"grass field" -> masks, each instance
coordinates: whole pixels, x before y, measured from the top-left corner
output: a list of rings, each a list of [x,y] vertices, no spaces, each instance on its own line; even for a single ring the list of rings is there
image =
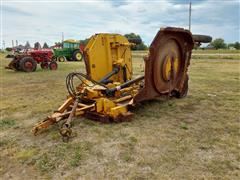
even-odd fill
[[[73,130],[75,137],[68,143],[63,143],[59,134],[57,124],[35,138],[30,131],[33,125],[44,118],[58,108],[66,98],[65,78],[68,73],[74,71],[84,71],[84,64],[80,62],[69,62],[59,63],[58,71],[44,71],[39,68],[35,73],[16,72],[3,69],[10,62],[1,54],[0,66],[1,98],[0,111],[1,115],[0,126],[0,179],[109,179],[240,179],[240,159],[239,148],[240,126],[239,121],[240,91],[240,62],[239,58],[227,59],[205,59],[206,57],[198,59],[192,59],[189,74],[190,79],[188,96],[183,99],[173,99],[169,101],[154,100],[143,104],[133,109],[135,115],[133,121],[114,124],[103,124],[82,118],[75,119]],[[142,57],[145,53],[135,53],[133,55],[133,61],[136,74],[141,74],[142,64]]]
[[[234,59],[239,60],[240,58],[240,50],[193,50],[192,54],[192,58],[195,59],[226,59],[224,60],[230,59]],[[137,57],[141,57],[147,55],[148,53],[148,51],[135,51],[137,52],[133,52],[133,56]]]

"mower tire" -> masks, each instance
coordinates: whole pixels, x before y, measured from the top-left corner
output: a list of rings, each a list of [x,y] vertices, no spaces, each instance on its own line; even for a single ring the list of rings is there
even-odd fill
[[[37,66],[37,62],[31,57],[23,57],[20,61],[19,65],[21,70],[25,72],[32,72],[36,71]]]
[[[212,37],[211,36],[203,35],[193,34],[192,36],[194,41],[196,42],[203,43],[210,43],[212,41]]]

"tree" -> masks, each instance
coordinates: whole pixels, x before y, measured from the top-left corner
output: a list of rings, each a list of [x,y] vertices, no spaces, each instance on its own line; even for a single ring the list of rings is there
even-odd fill
[[[41,47],[40,43],[38,42],[37,41],[34,45],[35,50],[36,49],[40,49]]]
[[[235,42],[234,44],[234,48],[238,50],[240,49],[240,43],[239,42]]]
[[[227,46],[226,45],[223,39],[222,38],[218,38],[214,40],[211,42],[211,45],[216,49],[226,49]]]
[[[233,48],[234,48],[235,43],[234,45],[234,43],[230,43],[226,46],[228,46],[228,49]]]
[[[48,44],[45,42],[44,43],[43,48],[49,48]]]
[[[136,46],[131,47],[132,50],[147,50],[148,47],[145,45],[143,41],[141,43],[134,45]],[[138,35],[134,33],[129,33],[131,34],[125,34],[124,36],[129,39],[141,39],[140,35]]]
[[[80,40],[80,44],[86,45],[88,43],[89,39],[90,38],[87,38],[83,40]]]
[[[62,47],[63,46],[62,42],[55,42],[55,46],[58,47]]]
[[[236,43],[230,43],[228,44],[228,48],[234,48],[238,50],[240,49],[240,43],[238,42],[234,42]]]
[[[8,51],[12,51],[14,49],[10,47],[8,47],[4,50]]]
[[[147,50],[148,48],[144,43],[144,42],[139,43],[141,44],[136,45],[137,50]]]
[[[30,43],[27,41],[25,45],[26,50],[27,49],[31,48]]]

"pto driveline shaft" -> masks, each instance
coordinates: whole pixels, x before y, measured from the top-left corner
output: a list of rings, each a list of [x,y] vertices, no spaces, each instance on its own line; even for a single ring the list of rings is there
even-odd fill
[[[113,95],[115,91],[120,90],[129,86],[135,83],[144,79],[144,75],[142,76],[141,76],[137,78],[126,82],[122,84],[121,85],[114,88],[108,89],[106,93],[111,96],[112,95]]]

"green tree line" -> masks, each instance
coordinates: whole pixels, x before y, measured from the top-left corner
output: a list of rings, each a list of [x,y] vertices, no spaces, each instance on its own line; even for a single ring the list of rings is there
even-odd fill
[[[224,39],[220,38],[216,38],[218,39],[214,39],[210,44],[214,49],[227,49],[234,48],[238,50],[240,49],[240,43],[238,42],[232,43],[228,43],[230,44],[225,43]]]
[[[220,38],[216,38],[209,44],[212,48],[217,49],[229,49],[233,48],[239,50],[240,48],[240,43],[238,42],[232,43],[228,43],[230,44],[225,43],[224,39]],[[142,41],[141,43],[137,44],[136,45],[131,47],[132,50],[147,50],[148,48],[148,46]],[[124,36],[129,39],[141,39],[141,36],[137,34],[133,33],[128,33],[130,34],[125,34]],[[39,42],[35,42],[33,47],[37,49],[41,48],[41,44]],[[80,41],[81,44],[86,45],[88,43],[89,39],[90,38],[86,38],[86,39]],[[31,47],[28,41],[27,41],[25,45],[25,48],[31,48]],[[43,48],[49,48],[49,46],[46,42],[43,44]],[[6,49],[7,51],[11,51],[12,49],[12,47],[7,47]],[[56,42],[55,45],[60,45],[63,43],[59,42]]]
[[[147,45],[145,45],[143,41],[141,43],[137,44],[136,45],[131,47],[132,50],[146,50],[148,49]],[[133,33],[128,33],[130,34],[125,34],[124,36],[129,39],[141,39],[140,35]],[[86,45],[88,43],[89,39],[90,38],[87,38],[83,40],[80,40],[80,43],[84,45]]]

